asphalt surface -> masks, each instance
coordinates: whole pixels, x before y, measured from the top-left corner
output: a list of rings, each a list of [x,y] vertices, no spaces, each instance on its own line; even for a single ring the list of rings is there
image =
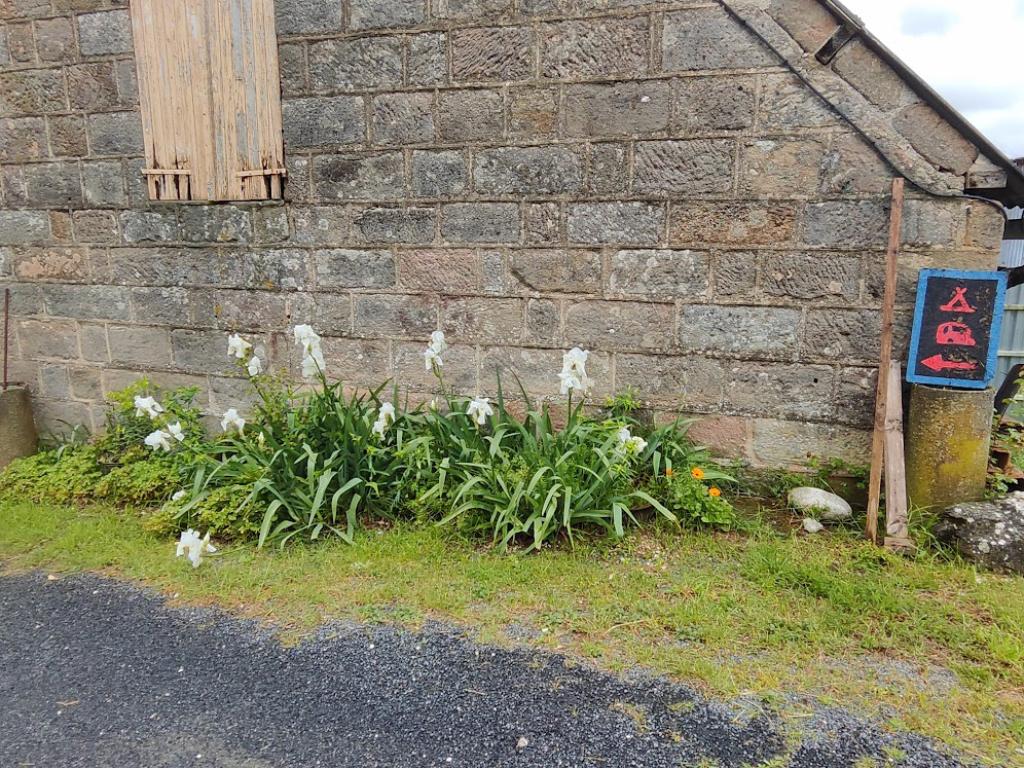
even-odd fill
[[[799,738],[789,738],[776,718],[751,701],[711,702],[687,688],[644,673],[615,677],[554,655],[481,646],[442,626],[416,633],[379,626],[332,625],[297,647],[283,647],[267,629],[214,611],[168,608],[156,594],[90,575],[50,581],[42,574],[0,577],[0,767],[181,768],[188,766],[221,766],[225,768],[403,768],[454,767],[459,768],[588,766],[598,768],[712,766],[727,768],[769,764],[796,768],[853,767],[859,758],[875,757],[879,765],[909,768],[950,768],[964,765],[913,735],[890,735],[840,710],[822,709],[805,721]]]

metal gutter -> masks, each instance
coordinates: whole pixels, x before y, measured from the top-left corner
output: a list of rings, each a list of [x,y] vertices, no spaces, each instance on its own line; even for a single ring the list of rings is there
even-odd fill
[[[1007,184],[1004,189],[972,189],[972,194],[996,200],[1010,207],[1024,205],[1024,172],[955,108],[866,28],[863,21],[838,0],[818,0],[839,19],[842,24],[853,32],[851,39],[858,37],[871,50],[896,71],[912,90],[967,139],[977,146],[982,153],[1006,172]]]

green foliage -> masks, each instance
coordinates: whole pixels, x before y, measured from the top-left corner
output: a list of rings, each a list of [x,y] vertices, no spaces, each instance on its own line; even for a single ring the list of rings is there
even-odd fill
[[[96,483],[93,490],[97,498],[114,503],[133,506],[150,504],[165,499],[178,490],[186,465],[175,456],[150,455],[143,453],[144,449],[132,448],[125,452],[122,461],[110,468]]]
[[[98,452],[100,463],[110,467],[127,463],[126,455],[145,458],[144,439],[156,428],[177,422],[193,441],[198,441],[202,435],[201,414],[193,402],[199,390],[193,387],[176,389],[165,393],[159,393],[146,378],[141,378],[124,389],[107,395],[111,406],[107,416],[106,428],[95,440],[94,445]],[[156,396],[165,412],[156,419],[136,412],[135,397]]]
[[[564,532],[571,542],[575,530],[582,526],[597,526],[619,537],[628,521],[636,522],[633,511],[641,506],[652,506],[674,523],[677,519],[670,511],[636,486],[638,457],[618,449],[617,433],[622,423],[592,421],[581,417],[582,404],[570,409],[567,425],[561,429],[554,427],[549,409],[529,410],[522,421],[509,414],[501,397],[492,420],[482,428],[464,413],[465,401],[452,400],[452,413],[443,415],[433,409],[423,417],[439,458],[436,483],[423,497],[443,499],[442,509],[449,510],[441,522],[457,521],[464,530],[488,534],[503,549],[522,536],[528,552]]]
[[[103,472],[97,462],[95,450],[89,445],[72,451],[50,450],[14,461],[0,475],[0,492],[15,498],[37,501],[47,500],[59,503],[74,503],[88,500],[93,497],[96,484],[103,478]]]
[[[691,472],[681,471],[672,473],[659,479],[659,484],[663,485],[666,505],[683,520],[695,527],[705,526],[726,531],[743,528],[743,523],[736,510],[721,494],[721,489],[716,485],[706,485],[704,481],[729,479],[721,475],[713,473],[710,479],[706,470],[696,466]]]
[[[16,461],[0,474],[0,491],[36,501],[48,500],[63,503],[82,503],[88,501],[106,501],[123,505],[140,506],[161,504],[177,490],[191,463],[187,446],[200,444],[202,432],[199,411],[191,404],[197,391],[192,387],[161,394],[160,398],[165,410],[156,420],[136,413],[135,396],[160,395],[144,378],[124,389],[110,395],[111,408],[107,418],[106,430],[89,443],[83,431],[71,430],[65,440],[34,456]],[[185,436],[184,445],[171,453],[157,452],[144,447],[144,438],[156,429],[170,423],[179,423]]]
[[[630,391],[609,400],[605,409],[590,416],[581,402],[535,407],[520,385],[525,415],[509,410],[501,386],[492,412],[480,420],[468,414],[470,401],[446,393],[439,407],[394,409],[399,390],[350,394],[320,373],[318,387],[297,389],[282,377],[259,373],[248,376],[256,395],[252,416],[241,430],[233,429],[212,440],[203,433],[192,388],[160,394],[159,406],[139,406],[138,399],[157,395],[144,379],[114,394],[106,431],[87,444],[74,443],[17,465],[0,479],[0,489],[26,489],[34,497],[62,501],[101,500],[146,510],[147,527],[161,532],[194,527],[224,537],[255,538],[260,546],[333,536],[351,543],[361,522],[410,519],[450,527],[469,535],[488,537],[496,547],[531,551],[561,540],[573,546],[580,533],[595,532],[617,538],[651,514],[672,526],[709,526],[730,531],[738,526],[737,514],[713,484],[732,480],[713,469],[708,456],[685,438],[685,421],[653,428]],[[145,447],[144,440],[157,430],[165,430],[168,449]],[[689,475],[697,465],[707,468],[705,481]],[[244,371],[251,354],[244,348],[239,363]],[[170,437],[180,424],[182,439]]]
[[[998,498],[1004,496],[1018,486],[1020,473],[1024,471],[1024,426],[1014,422],[1001,423],[996,417],[993,428],[993,449],[1000,449],[1009,455],[1009,465],[1004,470],[994,462],[990,465],[987,481],[987,494],[989,498]]]

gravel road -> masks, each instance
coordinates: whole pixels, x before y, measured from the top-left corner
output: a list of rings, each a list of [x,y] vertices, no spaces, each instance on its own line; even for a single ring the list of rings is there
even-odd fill
[[[52,581],[38,573],[0,578],[0,766],[51,768],[182,768],[189,765],[234,768],[417,768],[578,767],[613,768],[788,766],[795,768],[853,767],[860,758],[875,757],[879,766],[946,768],[964,765],[913,735],[888,735],[840,710],[822,708],[804,722],[801,738],[789,739],[777,720],[753,701],[710,702],[687,688],[647,674],[614,677],[553,655],[480,646],[444,626],[417,633],[381,626],[333,625],[296,647],[283,647],[267,629],[214,611],[169,608],[154,594],[99,577],[81,576]]]

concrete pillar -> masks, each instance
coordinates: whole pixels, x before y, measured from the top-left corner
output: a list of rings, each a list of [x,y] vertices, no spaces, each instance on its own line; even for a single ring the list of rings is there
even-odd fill
[[[0,468],[4,467],[17,458],[35,453],[37,449],[37,434],[35,429],[29,393],[26,389],[19,387],[11,387],[6,390],[0,389]]]
[[[977,391],[955,390],[914,384],[909,398],[909,418],[906,439],[906,465],[909,502],[912,507],[943,507],[982,499],[985,492],[990,449],[994,396],[993,389]]]

